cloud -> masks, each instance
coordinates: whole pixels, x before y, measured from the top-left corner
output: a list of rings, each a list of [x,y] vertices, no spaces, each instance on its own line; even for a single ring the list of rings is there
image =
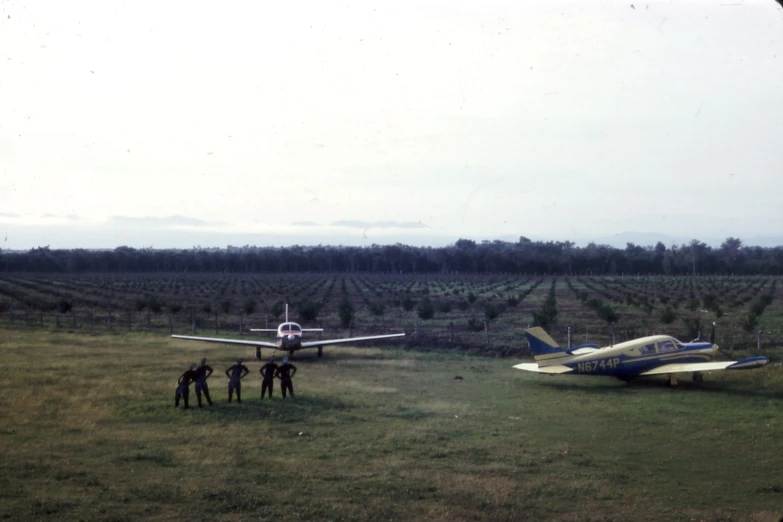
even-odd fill
[[[19,214],[13,213],[0,213],[0,217],[11,218],[19,218],[20,216]]]
[[[376,228],[387,229],[391,228],[412,229],[426,229],[430,227],[420,222],[407,222],[385,221],[379,221],[371,222],[356,220],[339,220],[331,223],[331,226],[347,228],[359,228],[363,229],[370,228]]]
[[[300,227],[318,227],[323,226],[315,222],[311,221],[303,221],[299,222],[295,222],[291,223],[291,226]]]
[[[227,226],[226,222],[210,222],[179,215],[164,217],[151,217],[147,216],[143,217],[113,216],[109,218],[108,224],[114,226],[143,228],[162,229],[182,227],[218,227]]]

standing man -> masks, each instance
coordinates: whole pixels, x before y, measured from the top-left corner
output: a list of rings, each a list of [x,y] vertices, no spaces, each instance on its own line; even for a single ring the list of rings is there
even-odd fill
[[[189,369],[184,372],[178,379],[178,386],[175,393],[175,407],[178,407],[181,398],[184,403],[184,409],[189,409],[189,386],[195,379],[195,370],[197,366],[197,363],[192,363]]]
[[[286,398],[286,390],[289,391],[292,398],[294,397],[294,392],[292,384],[292,379],[298,369],[288,362],[288,357],[283,357],[283,364],[278,368],[277,373],[280,379],[283,398]]]
[[[271,356],[268,363],[262,366],[259,371],[262,377],[262,382],[261,399],[263,399],[266,391],[268,390],[269,397],[271,400],[273,389],[274,378],[276,375],[278,370],[278,366],[275,362],[275,356]]]
[[[229,379],[228,390],[228,403],[232,402],[232,396],[235,389],[238,402],[241,403],[241,379],[245,377],[249,372],[248,368],[243,363],[243,358],[237,359],[237,363],[228,368],[225,373]]]
[[[209,405],[213,405],[209,394],[209,390],[207,382],[207,378],[213,373],[213,369],[206,364],[207,359],[203,358],[199,367],[195,371],[196,376],[195,381],[195,389],[199,408],[203,408],[201,395],[203,393]]]

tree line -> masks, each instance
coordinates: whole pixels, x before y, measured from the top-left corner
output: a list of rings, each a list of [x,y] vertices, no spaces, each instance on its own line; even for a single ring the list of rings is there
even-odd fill
[[[783,246],[773,247],[745,246],[740,239],[729,237],[717,249],[695,239],[688,244],[667,246],[660,242],[655,245],[643,246],[628,243],[624,249],[593,243],[580,247],[569,241],[532,241],[524,236],[516,242],[460,239],[451,245],[442,247],[421,247],[404,245],[338,246],[292,246],[288,247],[250,246],[218,248],[164,249],[120,247],[109,250],[35,248],[25,252],[0,251],[0,272],[81,273],[145,272],[220,272],[270,273],[291,272],[448,273],[505,273],[563,275],[609,275],[632,274],[681,275],[695,274],[706,275],[780,275],[783,271]]]

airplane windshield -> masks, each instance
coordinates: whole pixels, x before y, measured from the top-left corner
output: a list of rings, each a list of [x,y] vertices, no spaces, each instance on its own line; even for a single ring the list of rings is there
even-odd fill
[[[301,328],[298,324],[294,323],[285,323],[280,326],[280,330],[293,331],[300,332]]]

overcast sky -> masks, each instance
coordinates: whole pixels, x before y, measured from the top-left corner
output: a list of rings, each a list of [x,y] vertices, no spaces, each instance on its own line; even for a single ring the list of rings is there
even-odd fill
[[[2,0],[0,19],[0,248],[149,246],[164,247],[307,244],[446,243],[460,237],[477,239],[518,238],[588,240],[632,230],[695,238],[783,236],[783,9],[772,0],[646,2],[598,0],[259,2],[136,1],[132,2]]]

